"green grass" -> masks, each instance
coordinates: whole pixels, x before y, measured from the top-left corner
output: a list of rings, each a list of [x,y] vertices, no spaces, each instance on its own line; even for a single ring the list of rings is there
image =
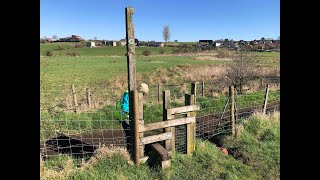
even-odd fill
[[[82,56],[80,57],[42,57],[40,60],[40,74],[43,75],[43,79],[47,86],[55,86],[59,86],[65,83],[69,84],[75,84],[79,87],[80,86],[94,86],[96,87],[111,79],[116,78],[119,76],[127,77],[127,66],[126,57],[112,57]],[[182,57],[137,57],[136,65],[137,67],[137,74],[149,73],[154,71],[159,68],[171,68],[177,65],[185,65],[189,64],[196,65],[208,65],[221,64],[225,62],[221,61],[201,61],[193,60],[192,57]],[[50,87],[47,88],[51,89]]]
[[[66,174],[67,179],[161,179],[198,179],[202,180],[211,179],[229,179],[233,180],[244,179],[280,179],[280,127],[279,112],[268,116],[256,115],[242,122],[242,129],[239,133],[239,137],[235,139],[227,135],[222,138],[222,146],[229,150],[229,155],[224,155],[215,145],[208,141],[197,140],[196,145],[196,150],[192,156],[176,153],[172,158],[172,167],[167,170],[161,171],[158,160],[153,153],[149,153],[150,161],[138,167],[134,165],[130,165],[127,160],[123,156],[116,154],[107,156],[101,159],[95,164],[85,170],[81,170],[75,167],[80,164],[78,160],[73,159],[73,172]],[[57,158],[55,162],[44,162],[46,169],[52,168],[56,166],[63,167],[66,161],[70,158],[63,156]]]
[[[259,115],[255,115],[251,117],[242,124],[239,128],[243,129],[240,134],[240,138],[236,141],[229,137],[224,138],[222,144],[228,149],[233,149],[237,155],[238,159],[242,161],[246,164],[254,168],[254,170],[260,175],[261,179],[280,179],[280,120],[279,113],[276,113],[267,117]]]

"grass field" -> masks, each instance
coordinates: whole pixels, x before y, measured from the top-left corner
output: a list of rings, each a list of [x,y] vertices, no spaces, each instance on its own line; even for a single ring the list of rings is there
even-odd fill
[[[195,153],[191,156],[183,155],[178,153],[172,157],[172,168],[169,170],[161,171],[154,157],[151,152],[149,162],[138,167],[133,165],[128,162],[129,156],[125,150],[119,150],[106,149],[98,152],[92,160],[84,164],[80,168],[81,162],[66,156],[61,156],[57,162],[61,168],[60,170],[52,170],[50,166],[58,164],[49,164],[53,162],[42,162],[42,179],[137,179],[156,179],[160,180],[165,179],[235,179],[280,179],[280,124],[279,113],[267,115],[257,114],[247,120],[243,121],[243,124],[238,126],[238,133],[239,137],[235,139],[230,136],[225,136],[221,137],[221,146],[228,149],[230,155],[224,155],[215,145],[208,141],[197,141]]]

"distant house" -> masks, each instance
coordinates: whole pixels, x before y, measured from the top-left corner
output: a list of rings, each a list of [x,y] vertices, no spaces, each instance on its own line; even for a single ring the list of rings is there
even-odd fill
[[[213,47],[221,47],[223,42],[222,40],[216,40],[213,45],[215,46]]]
[[[209,44],[212,45],[214,43],[213,40],[199,40],[199,43]]]
[[[249,45],[249,42],[247,41],[241,40],[237,42],[239,43],[237,44],[242,45]]]
[[[162,42],[156,42],[152,41],[148,43],[149,46],[160,47],[164,47],[164,43]]]
[[[77,35],[72,35],[69,37],[59,38],[59,41],[62,42],[77,42],[84,41],[84,39]]]
[[[91,48],[95,47],[95,42],[88,42],[87,41],[86,46]]]
[[[125,46],[126,44],[126,39],[122,39],[118,42],[120,42],[120,46]]]

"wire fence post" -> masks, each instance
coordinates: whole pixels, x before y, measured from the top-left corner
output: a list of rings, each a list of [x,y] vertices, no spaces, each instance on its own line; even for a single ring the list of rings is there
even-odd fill
[[[126,30],[126,35],[127,57],[128,77],[128,81],[129,103],[129,121],[131,138],[131,153],[133,157],[134,163],[138,166],[140,162],[139,145],[139,125],[138,118],[139,120],[138,105],[138,95],[136,89],[136,72],[135,49],[135,45],[134,28],[132,20],[132,16],[135,10],[131,7],[129,6],[125,8]]]
[[[138,99],[139,113],[139,126],[142,127],[144,126],[143,110],[143,93],[139,93],[138,95]],[[139,148],[140,155],[140,159],[144,157],[144,146],[143,144],[139,146],[140,150]],[[144,133],[142,132],[139,133],[139,138],[143,138],[144,137]]]
[[[195,124],[193,121],[192,123],[185,125],[187,126],[186,131],[187,129],[187,154],[190,155],[194,152],[195,148],[195,134],[196,136],[195,128]],[[195,96],[194,94],[188,95],[190,94],[185,94],[185,104],[186,106],[190,105],[194,105],[195,103]],[[195,112],[188,112],[186,115],[186,117],[193,117],[195,116]]]
[[[164,148],[168,151],[171,151],[173,153],[175,150],[175,131],[174,127],[167,127],[169,128],[164,128],[163,133],[172,132],[172,139],[170,140],[165,140],[164,144]],[[170,90],[165,90],[167,91],[163,91],[163,121],[167,121],[171,119],[173,119],[173,117],[168,118],[167,109],[171,108],[170,107]]]
[[[269,89],[270,85],[268,83],[267,85],[265,95],[264,101],[263,114],[266,114],[267,103],[268,99]]]
[[[91,93],[90,88],[86,88],[87,100],[87,102],[90,109],[91,107]]]
[[[234,90],[234,86],[229,86],[229,95],[231,103],[230,104],[230,116],[231,120],[232,132],[232,136],[235,136],[236,129],[234,128],[236,128],[235,125],[235,115],[234,106],[235,108],[234,103],[235,103]]]
[[[194,101],[193,104],[196,100],[196,87],[197,83],[195,82],[196,83],[191,83],[191,95],[194,95]]]
[[[204,97],[204,81],[202,81],[202,97]]]
[[[78,104],[77,99],[75,88],[75,87],[73,84],[71,87],[72,91],[74,106],[74,112],[76,112],[77,114],[78,110],[77,112],[78,108]]]
[[[158,84],[157,87],[158,100],[158,104],[160,101],[160,84]]]

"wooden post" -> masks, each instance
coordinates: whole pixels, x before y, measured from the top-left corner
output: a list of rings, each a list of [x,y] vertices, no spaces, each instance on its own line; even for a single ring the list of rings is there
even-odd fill
[[[195,127],[195,122],[191,122],[193,123],[187,124],[187,154],[189,154],[189,155],[193,153],[195,149],[195,134],[196,136]],[[185,95],[185,104],[186,106],[195,104],[195,95],[191,94],[192,95],[186,94]],[[188,112],[186,116],[189,117],[193,117],[195,116],[195,112]]]
[[[158,98],[158,102],[160,102],[160,84],[158,84],[157,87]]]
[[[230,112],[232,127],[232,135],[235,136],[235,131],[236,133],[235,126],[235,117],[234,104],[235,100],[234,95],[234,88],[233,86],[229,86],[229,90],[230,106]]]
[[[171,118],[166,118],[168,117],[167,113],[167,109],[171,108],[170,107],[170,90],[165,90],[167,91],[163,91],[163,121],[165,121],[175,118],[172,116],[169,117]],[[164,148],[168,151],[171,151],[173,153],[175,150],[175,140],[174,127],[167,127],[169,128],[164,128],[163,133],[172,132],[172,136],[171,140],[166,140],[164,144]]]
[[[90,109],[91,107],[91,93],[90,88],[86,88],[87,100],[87,102]]]
[[[196,84],[198,83],[191,83],[191,95],[194,95],[194,103],[196,100]]]
[[[139,165],[140,161],[140,152],[139,154],[140,146],[139,127],[139,121],[138,94],[137,90],[134,90],[129,94],[129,105],[130,110],[129,114],[131,114],[132,116],[129,122],[130,128],[130,132],[132,146],[131,147],[131,151],[133,158],[134,161],[136,165]],[[130,102],[134,102],[132,103],[130,103]],[[129,116],[130,119],[130,115]]]
[[[74,105],[74,112],[77,112],[78,108],[77,98],[76,94],[75,87],[74,85],[71,86],[72,90]]]
[[[263,113],[266,114],[267,102],[268,98],[269,90],[270,85],[268,84],[267,84],[265,96],[264,102]]]
[[[128,88],[129,92],[130,92],[136,89],[136,69],[135,50],[135,46],[134,27],[132,21],[132,14],[134,13],[134,9],[133,8],[129,6],[130,7],[126,7],[126,34],[127,58],[128,72],[129,70],[128,77]]]
[[[144,126],[143,111],[143,93],[139,93],[138,97],[139,115],[139,126]],[[144,157],[144,145],[140,145],[139,149],[140,153],[140,159]],[[140,132],[139,135],[139,139],[144,137],[144,133],[142,132]]]
[[[204,81],[202,81],[202,97],[204,97]]]
[[[134,12],[134,10],[132,7],[128,6],[125,10],[126,28],[127,57],[128,77],[128,81],[129,103],[129,114],[131,138],[131,151],[133,158],[134,161],[136,165],[139,165],[140,158],[138,157],[140,156],[139,151],[139,130],[138,132],[139,125],[138,118],[139,120],[138,105],[138,95],[136,91],[136,71],[135,50],[135,46],[134,27],[132,21],[132,16]]]

